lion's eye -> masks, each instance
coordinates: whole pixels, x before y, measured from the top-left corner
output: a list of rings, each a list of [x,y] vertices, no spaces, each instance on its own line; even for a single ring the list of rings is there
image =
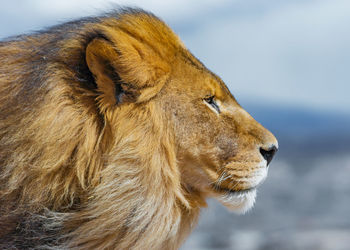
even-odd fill
[[[207,96],[209,97],[205,97],[204,100],[204,101],[218,113],[220,113],[220,109],[216,101],[215,100],[215,96]]]

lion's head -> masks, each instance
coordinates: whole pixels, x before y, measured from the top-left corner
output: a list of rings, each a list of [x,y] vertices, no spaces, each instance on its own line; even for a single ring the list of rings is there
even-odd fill
[[[256,187],[266,178],[269,164],[278,147],[276,138],[272,134],[256,121],[239,105],[222,80],[208,69],[188,51],[173,32],[166,26],[158,20],[146,15],[141,19],[135,19],[131,16],[126,15],[123,20],[129,20],[118,30],[109,30],[111,35],[108,41],[103,38],[97,38],[89,44],[87,52],[87,61],[102,91],[106,90],[105,100],[101,100],[101,109],[119,113],[124,104],[126,109],[129,103],[138,103],[142,108],[157,107],[158,115],[166,125],[173,137],[176,148],[176,159],[181,176],[181,185],[194,202],[209,196],[214,196],[226,206],[237,211],[245,211],[253,205],[256,194]],[[118,78],[119,82],[116,86],[113,78]],[[143,26],[144,30],[138,30],[134,27]],[[110,110],[107,105],[113,106]]]

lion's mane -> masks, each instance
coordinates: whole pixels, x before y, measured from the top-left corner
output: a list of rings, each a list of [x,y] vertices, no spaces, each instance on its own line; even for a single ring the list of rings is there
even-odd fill
[[[158,30],[153,35],[167,36],[169,40],[178,39],[163,23],[150,14],[137,10],[126,9],[98,18],[89,18],[56,26],[45,31],[26,36],[16,37],[0,42],[0,244],[0,248],[53,248],[110,249],[118,245],[118,249],[175,249],[188,233],[197,217],[198,210],[181,191],[180,175],[176,166],[174,139],[165,118],[161,116],[160,107],[150,104],[146,107],[138,104],[114,113],[108,111],[99,100],[93,77],[85,62],[85,48],[94,37],[102,37],[110,24],[108,20],[121,20],[121,16],[142,16],[145,21],[140,25],[148,25],[147,29]],[[101,114],[101,109],[113,123],[113,128],[118,128],[116,133]],[[134,32],[126,26],[119,26],[125,32]]]

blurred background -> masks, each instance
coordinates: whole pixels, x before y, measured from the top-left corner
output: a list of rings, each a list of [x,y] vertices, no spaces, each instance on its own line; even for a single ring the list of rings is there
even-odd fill
[[[182,250],[209,249],[262,250],[306,249],[311,250],[331,250],[350,249],[350,21],[350,1],[346,0],[169,0],[116,1],[94,0],[15,0],[9,1],[1,0],[0,19],[0,39],[22,33],[26,33],[79,17],[98,14],[116,7],[116,4],[142,7],[158,15],[176,31],[190,50],[210,69],[223,79],[242,106],[261,123],[275,134],[279,140],[280,149],[269,170],[269,176],[259,190],[256,206],[244,216],[232,214],[214,200],[209,200],[209,207],[203,210],[198,226],[183,246]]]

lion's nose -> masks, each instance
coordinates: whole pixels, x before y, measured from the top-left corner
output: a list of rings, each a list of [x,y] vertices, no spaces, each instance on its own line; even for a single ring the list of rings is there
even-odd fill
[[[278,149],[275,145],[272,146],[267,149],[267,150],[261,147],[260,148],[260,152],[263,157],[267,162],[267,165],[269,165]]]

